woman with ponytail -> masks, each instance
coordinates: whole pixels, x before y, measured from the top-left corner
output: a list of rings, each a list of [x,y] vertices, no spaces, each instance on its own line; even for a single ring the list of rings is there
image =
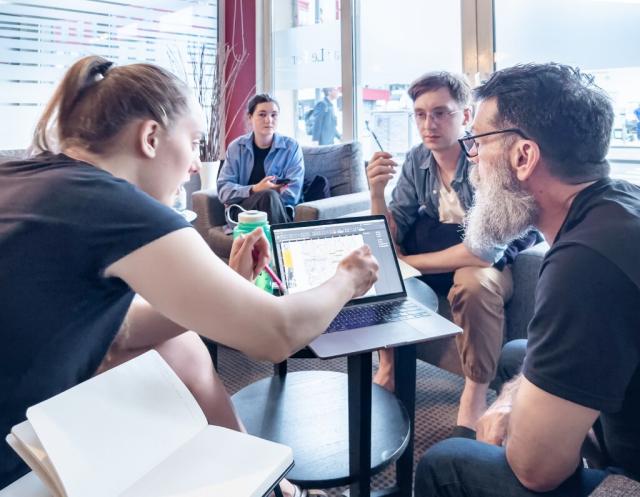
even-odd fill
[[[69,388],[99,372],[155,347],[193,393],[211,423],[239,430],[243,429],[198,334],[257,358],[279,362],[323,332],[346,301],[367,291],[377,276],[377,264],[366,247],[353,252],[341,262],[334,277],[314,290],[281,298],[272,297],[250,283],[268,261],[268,244],[260,230],[234,242],[229,267],[217,258],[191,226],[170,207],[180,183],[199,168],[198,152],[203,130],[200,109],[184,84],[169,72],[149,64],[115,65],[103,58],[91,55],[76,62],[67,72],[37,124],[33,143],[34,157],[0,166],[0,339],[0,434],[7,434],[11,427],[24,419],[26,408]],[[5,444],[0,444],[0,489],[28,471]],[[299,491],[285,481],[285,494],[294,495]]]

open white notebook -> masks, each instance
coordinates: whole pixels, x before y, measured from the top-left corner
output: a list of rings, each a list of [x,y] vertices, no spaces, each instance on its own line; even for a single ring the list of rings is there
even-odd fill
[[[14,426],[6,440],[24,460],[47,488],[45,494],[31,474],[15,483],[13,488],[23,485],[22,493],[12,493],[11,486],[0,493],[0,497],[17,495],[67,497],[182,497],[239,496],[256,497],[265,495],[293,464],[292,450],[288,447],[224,428],[209,425],[192,395],[167,364],[154,350],[78,385],[27,410],[27,421]]]

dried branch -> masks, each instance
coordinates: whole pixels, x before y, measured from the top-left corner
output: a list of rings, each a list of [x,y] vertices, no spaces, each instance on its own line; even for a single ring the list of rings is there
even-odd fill
[[[216,45],[206,42],[197,42],[189,43],[187,47],[188,62],[184,61],[180,52],[169,51],[170,62],[177,68],[176,72],[189,84],[204,112],[206,131],[204,139],[201,145],[200,153],[202,161],[214,161],[223,158],[225,144],[227,136],[225,129],[226,115],[230,113],[229,103],[226,98],[232,88],[234,88],[241,69],[248,59],[248,52],[245,45],[242,20],[243,14],[242,2],[235,1],[234,6],[234,15],[233,30],[237,24],[236,17],[240,16],[240,26],[243,31],[241,36],[242,42],[241,46],[236,48],[228,44],[220,43]],[[239,109],[234,112],[231,124],[243,115],[244,105],[255,91],[255,86],[248,93]]]

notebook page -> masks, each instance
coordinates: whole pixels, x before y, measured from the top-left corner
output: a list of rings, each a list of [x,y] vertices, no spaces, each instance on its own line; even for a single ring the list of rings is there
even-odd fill
[[[275,481],[279,480],[293,461],[291,448],[246,434],[215,426],[208,426],[197,435],[125,492],[119,497],[203,497],[222,496],[262,497]]]
[[[82,383],[69,390],[28,409],[27,416],[56,469],[68,497],[114,497],[130,486],[207,425],[204,415],[188,390],[157,352],[151,351]]]
[[[4,489],[0,491],[0,497],[53,497],[53,493],[52,495],[34,472],[30,472],[19,479]]]
[[[7,442],[13,449],[27,464],[46,486],[49,488],[50,492],[58,497],[66,497],[58,476],[40,442],[28,421],[25,421],[13,427],[11,433],[6,437]]]

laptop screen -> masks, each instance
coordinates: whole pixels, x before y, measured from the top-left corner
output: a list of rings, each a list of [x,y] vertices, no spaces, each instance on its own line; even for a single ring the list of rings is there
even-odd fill
[[[316,221],[276,225],[271,227],[275,260],[278,273],[282,280],[287,292],[291,294],[301,292],[322,284],[334,275],[338,264],[347,254],[365,244],[369,246],[380,267],[377,281],[367,294],[353,301],[358,303],[406,295],[397,260],[384,216],[366,216],[366,217]]]

